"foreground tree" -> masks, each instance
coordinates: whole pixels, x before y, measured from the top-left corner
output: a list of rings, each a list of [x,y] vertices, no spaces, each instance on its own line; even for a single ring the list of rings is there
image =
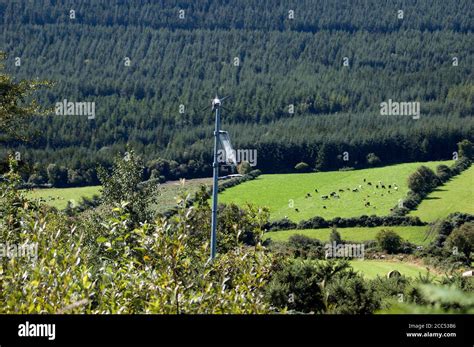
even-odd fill
[[[130,218],[134,225],[138,225],[140,222],[144,222],[153,218],[153,212],[151,208],[158,195],[157,185],[142,183],[144,167],[140,157],[136,155],[133,150],[129,150],[124,157],[117,157],[114,162],[113,168],[110,174],[103,168],[99,168],[99,179],[102,185],[102,199],[106,204],[117,207],[123,204],[126,212],[130,214]]]

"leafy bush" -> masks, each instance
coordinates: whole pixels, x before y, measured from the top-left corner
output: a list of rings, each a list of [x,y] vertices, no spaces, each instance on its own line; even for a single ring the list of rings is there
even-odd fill
[[[360,275],[354,272],[347,262],[338,260],[318,261],[294,260],[287,263],[278,271],[274,275],[267,289],[267,297],[271,304],[280,309],[288,309],[299,312],[358,314],[363,314],[372,312],[378,308],[379,303],[374,297],[372,292]]]
[[[120,206],[125,206],[126,212],[130,214],[133,225],[138,225],[140,222],[153,219],[153,213],[149,207],[155,200],[157,196],[156,190],[157,186],[150,184],[142,184],[144,166],[139,156],[135,155],[134,150],[129,150],[125,156],[115,158],[113,169],[111,174],[107,173],[104,168],[100,168],[98,172],[102,187],[102,200],[113,207]],[[124,201],[128,204],[123,205]]]
[[[240,174],[244,175],[249,173],[252,171],[252,167],[249,162],[245,161],[243,161],[237,166],[237,170],[239,173]]]
[[[462,157],[458,159],[451,168],[452,174],[453,172],[453,176],[458,174],[470,167],[471,163],[471,160],[466,157]]]
[[[447,238],[444,247],[450,250],[456,249],[459,252],[463,253],[467,258],[474,250],[474,223],[466,223],[461,226],[453,230],[451,234]]]
[[[369,153],[366,158],[367,160],[367,164],[370,166],[377,166],[381,164],[381,161],[379,157],[373,153]]]
[[[385,308],[389,307],[394,299],[400,300],[400,295],[403,295],[401,299],[404,299],[405,293],[409,286],[412,281],[408,278],[402,275],[389,278],[385,277],[378,276],[374,279],[369,282],[369,286],[373,291],[377,298],[378,297],[381,303],[381,306]]]
[[[436,174],[440,180],[441,182],[445,182],[449,180],[451,178],[452,174],[451,169],[446,165],[438,165],[436,169]]]
[[[453,213],[444,219],[439,221],[432,226],[431,232],[436,235],[433,245],[436,247],[443,247],[446,240],[451,233],[454,229],[459,227],[466,223],[474,223],[474,216],[469,214],[459,213]]]
[[[466,139],[465,139],[458,143],[459,156],[462,158],[465,158],[470,160],[474,160],[474,144],[468,140]]]
[[[402,239],[398,234],[393,231],[389,230],[382,230],[377,233],[376,238],[379,247],[383,250],[388,252],[389,253],[395,253],[399,252],[402,246]]]
[[[286,244],[287,256],[295,258],[312,259],[320,259],[324,258],[324,247],[323,243],[319,240],[310,238],[306,236],[297,234],[291,236]]]
[[[413,192],[417,193],[426,194],[439,184],[439,180],[435,173],[429,168],[425,166],[420,166],[415,172],[408,177],[408,186]]]

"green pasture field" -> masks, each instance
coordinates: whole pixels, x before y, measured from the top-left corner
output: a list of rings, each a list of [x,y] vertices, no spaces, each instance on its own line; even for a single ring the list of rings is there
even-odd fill
[[[408,163],[384,167],[359,170],[293,174],[280,174],[262,175],[253,180],[225,190],[220,196],[220,203],[227,203],[233,202],[239,205],[249,203],[259,206],[269,207],[272,219],[280,219],[286,216],[291,220],[298,221],[316,216],[320,216],[326,219],[337,217],[355,217],[363,215],[388,215],[393,207],[406,196],[408,190],[407,177],[422,165],[428,166],[434,170],[440,164],[452,165],[454,161],[439,161],[435,162],[424,162]],[[329,196],[331,192],[335,192],[340,198],[330,197],[324,201],[322,196]],[[386,189],[381,188],[382,183]],[[357,192],[352,191],[357,188]]]
[[[396,270],[407,277],[417,278],[421,274],[425,276],[428,272],[427,268],[411,263],[406,263],[398,261],[390,261],[368,260],[351,260],[350,263],[354,270],[361,273],[365,278],[372,279],[378,276],[384,277],[392,270]],[[431,272],[432,275],[437,276],[437,275]]]
[[[350,241],[359,242],[371,240],[375,240],[375,237],[378,232],[383,229],[392,230],[401,236],[405,240],[417,245],[428,245],[434,236],[433,234],[427,235],[427,231],[429,230],[429,226],[392,226],[388,227],[384,226],[378,227],[364,227],[342,228],[337,229],[344,241]],[[270,239],[274,241],[287,241],[292,235],[296,235],[298,234],[323,241],[328,241],[331,232],[331,228],[326,228],[322,229],[312,229],[290,230],[275,231],[264,233],[264,239]]]
[[[62,209],[66,208],[68,201],[74,202],[76,204],[80,202],[82,197],[90,198],[94,195],[100,195],[101,186],[89,186],[85,187],[65,188],[52,188],[36,189],[30,190],[26,192],[27,197],[34,199],[42,199],[49,205],[57,208]]]
[[[469,169],[456,176],[442,186],[438,187],[423,200],[416,210],[411,212],[411,215],[420,217],[420,219],[427,222],[431,222],[444,217],[454,212],[461,212],[474,214],[474,166],[471,166]]]

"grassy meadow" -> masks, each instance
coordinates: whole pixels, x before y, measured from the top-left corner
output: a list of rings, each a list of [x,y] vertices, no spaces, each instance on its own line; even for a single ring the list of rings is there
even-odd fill
[[[46,204],[61,209],[66,208],[68,200],[76,203],[80,202],[82,197],[90,198],[95,194],[100,195],[101,186],[87,186],[89,187],[65,188],[49,188],[29,190],[26,194],[31,198],[44,200]],[[213,180],[205,178],[207,179],[197,179],[177,181],[172,181],[161,184],[158,188],[158,195],[157,202],[153,208],[159,212],[163,212],[168,209],[176,206],[176,198],[183,194],[189,193],[192,197],[202,184],[206,185],[210,184]]]
[[[427,268],[411,263],[396,261],[363,260],[351,260],[350,264],[354,270],[361,273],[365,278],[372,279],[378,276],[384,277],[392,270],[396,270],[407,277],[417,278],[421,274],[425,276],[428,272]],[[437,275],[432,273],[430,274]]]
[[[355,217],[363,215],[387,215],[400,199],[404,198],[408,192],[407,177],[421,165],[425,165],[435,170],[437,166],[441,164],[452,165],[453,161],[436,161],[438,162],[408,163],[383,167],[359,170],[293,174],[283,174],[261,175],[256,179],[228,189],[220,194],[220,203],[227,203],[233,202],[239,205],[250,203],[260,206],[269,207],[272,219],[280,219],[286,216],[291,220],[298,221],[316,216],[320,216],[326,219],[337,217]],[[327,196],[334,191],[340,198],[330,197],[324,201],[321,196]],[[386,189],[381,188],[382,183]],[[393,189],[395,184],[398,189]],[[366,206],[367,201],[371,206]],[[357,192],[352,191],[357,188]],[[306,196],[311,193],[311,197]]]
[[[57,208],[62,209],[66,208],[68,201],[70,201],[76,204],[80,202],[82,197],[90,198],[94,195],[100,195],[101,186],[86,186],[88,187],[64,188],[52,188],[36,189],[30,190],[26,193],[29,198],[36,199],[41,199],[45,201],[49,205]]]
[[[431,240],[432,242],[433,235],[427,235],[430,226],[392,226],[388,227],[384,226],[379,227],[364,227],[342,228],[337,229],[344,241],[349,241],[360,242],[370,240],[375,240],[375,237],[378,232],[383,229],[393,230],[405,240],[417,245],[427,245]],[[296,235],[298,234],[323,241],[328,241],[331,232],[331,228],[325,228],[323,229],[312,229],[290,230],[285,230],[268,232],[264,234],[264,239],[270,239],[274,241],[287,241],[292,235]]]
[[[474,214],[474,166],[471,166],[470,168],[460,174],[436,189],[423,200],[416,210],[409,214],[420,217],[424,221],[431,222],[444,217],[454,212],[462,212],[472,214]]]

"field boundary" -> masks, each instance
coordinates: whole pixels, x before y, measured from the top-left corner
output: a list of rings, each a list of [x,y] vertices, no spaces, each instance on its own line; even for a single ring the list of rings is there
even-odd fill
[[[324,218],[317,216],[307,220],[303,220],[298,223],[292,221],[288,219],[283,219],[271,222],[266,226],[268,231],[290,230],[301,229],[318,229],[334,227],[340,228],[357,227],[367,227],[390,226],[424,226],[429,224],[421,221],[419,217],[415,216],[379,216],[373,215],[369,216],[363,215],[358,217],[344,218],[337,217],[330,220],[325,220]]]
[[[391,215],[405,216],[410,212],[415,210],[427,196],[437,188],[443,185],[448,182],[453,178],[458,176],[471,167],[472,162],[466,158],[462,158],[457,161],[449,168],[450,172],[447,177],[442,178],[437,173],[438,180],[437,184],[426,191],[422,193],[420,192],[418,193],[411,190],[408,191],[406,196],[403,200],[403,206],[395,205],[392,210]]]

